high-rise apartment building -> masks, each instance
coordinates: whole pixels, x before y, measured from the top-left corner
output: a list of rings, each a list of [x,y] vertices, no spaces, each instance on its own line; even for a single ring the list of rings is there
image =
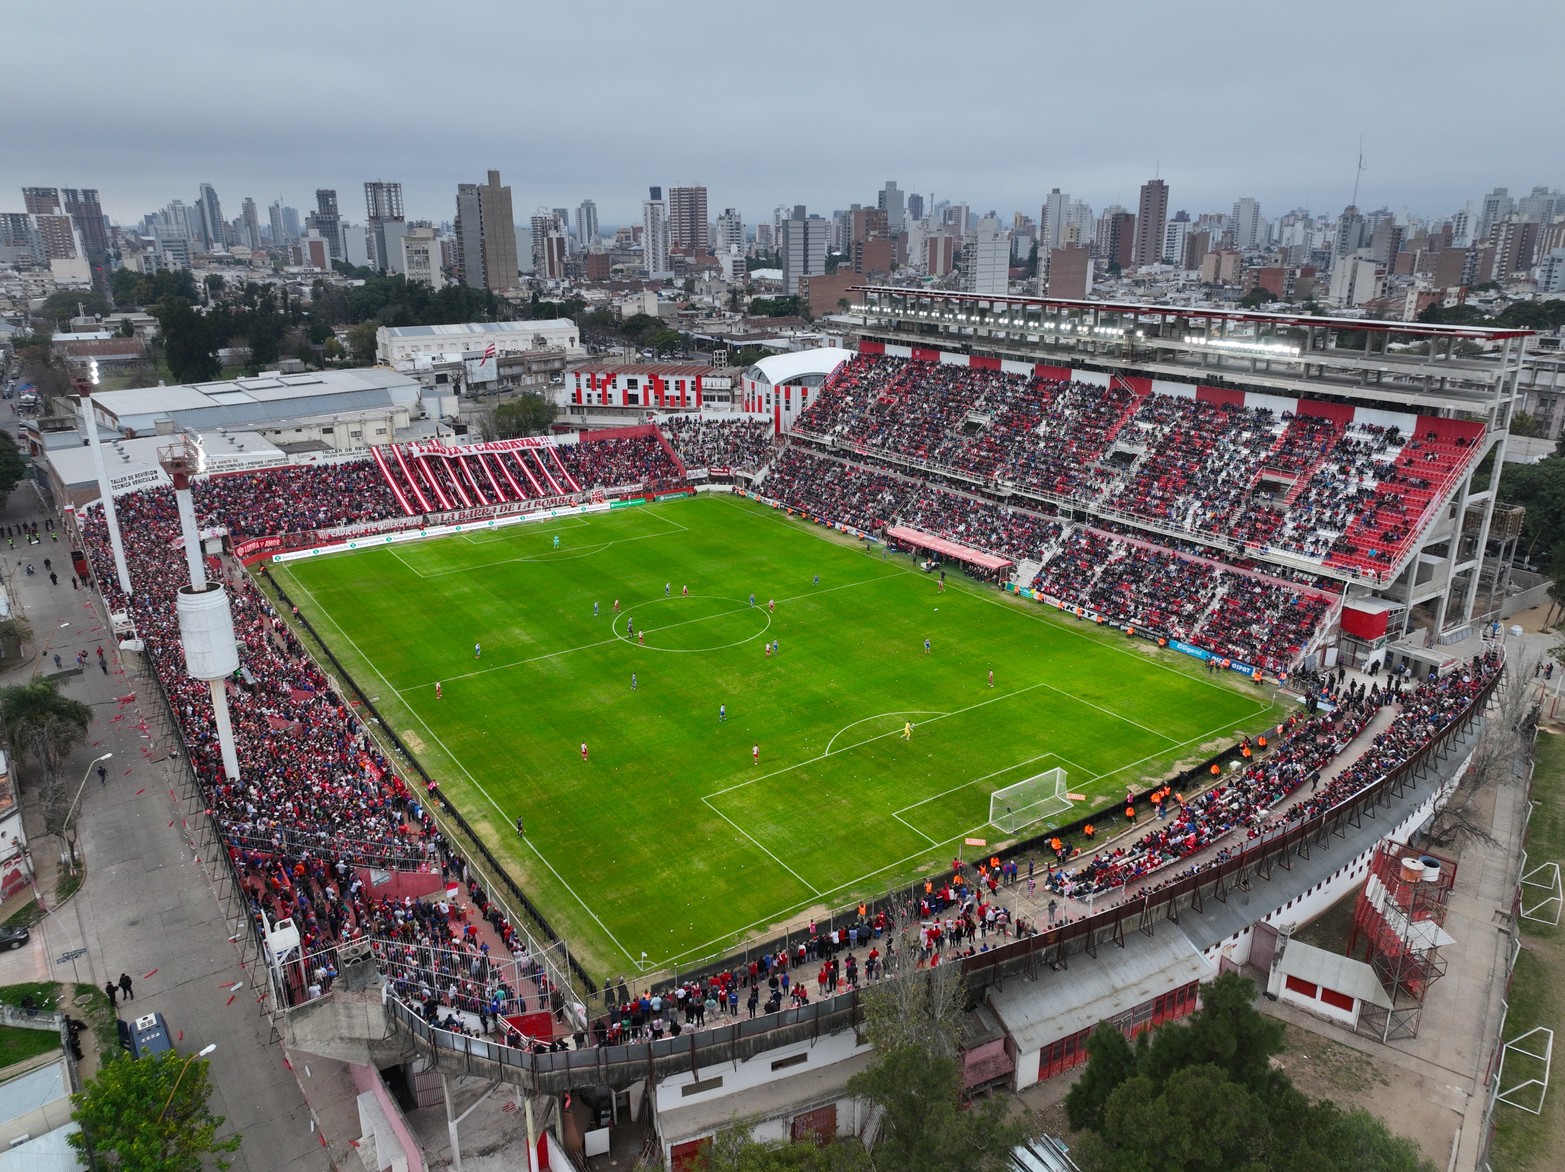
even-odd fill
[[[1234,245],[1241,249],[1249,249],[1262,246],[1265,242],[1261,235],[1262,220],[1258,201],[1250,197],[1243,197],[1235,201],[1233,208]],[[1165,250],[1165,255],[1172,255]]]
[[[255,253],[261,250],[261,233],[257,206],[253,198],[247,196],[242,203],[242,212],[240,220],[243,232],[242,243]]]
[[[209,183],[202,183],[200,187],[197,202],[200,218],[201,241],[208,250],[223,248],[229,243],[228,238],[227,227],[223,219],[220,202],[214,187]]]
[[[699,255],[710,252],[710,232],[708,216],[708,193],[704,186],[670,187],[668,203],[668,215],[670,247],[685,253]]]
[[[912,193],[907,196],[905,212],[907,220],[918,221],[924,219],[925,211],[925,197],[917,193]]]
[[[1010,243],[997,218],[989,215],[979,219],[964,239],[962,258],[962,279],[964,291],[978,294],[1005,295],[1008,290]]]
[[[1109,205],[1098,219],[1094,244],[1096,255],[1108,265],[1115,266],[1122,270],[1130,268],[1133,262],[1133,240],[1136,227],[1136,216],[1119,205]]]
[[[1090,250],[1086,245],[1070,244],[1048,250],[1047,297],[1080,300],[1086,298],[1091,289],[1092,265]]]
[[[442,272],[440,243],[433,227],[427,224],[409,225],[400,240],[402,259],[401,271],[405,273],[408,280],[421,282],[437,290],[444,286],[445,280]]]
[[[1487,240],[1494,225],[1511,213],[1513,209],[1513,202],[1506,187],[1497,187],[1483,198],[1481,208],[1477,232],[1475,236],[1475,240]]]
[[[488,288],[483,256],[482,213],[478,184],[458,184],[456,214],[454,220],[454,266],[457,278],[462,284],[476,288]]]
[[[594,200],[586,199],[578,207],[576,213],[576,229],[579,248],[585,251],[596,246],[599,235],[599,225],[597,208]]]
[[[1070,205],[1070,196],[1057,188],[1052,188],[1043,205],[1040,220],[1040,247],[1051,251],[1061,246],[1065,239],[1066,216]]]
[[[511,188],[501,184],[499,170],[488,170],[486,183],[478,188],[482,214],[484,265],[489,290],[498,292],[517,287],[519,270],[516,233]]]
[[[23,190],[25,211],[30,215],[49,215],[60,214],[61,210],[59,189],[50,187],[25,187]]]
[[[1138,210],[1136,217],[1132,262],[1136,268],[1160,263],[1167,221],[1168,199],[1168,185],[1160,179],[1154,179],[1141,186]]]
[[[566,224],[561,215],[562,209],[553,209],[540,206],[530,218],[529,225],[532,252],[531,259],[534,275],[539,278],[557,280],[564,278],[568,244],[565,240]]]
[[[306,227],[326,241],[331,261],[341,261],[345,258],[341,214],[336,189],[316,189],[317,211],[306,217]]]
[[[829,221],[818,215],[807,214],[805,205],[795,205],[791,215],[781,222],[779,246],[781,250],[784,292],[788,295],[799,295],[801,279],[824,273],[827,231],[829,227]]]
[[[1163,249],[1163,256],[1176,266],[1183,266],[1184,262],[1186,242],[1192,225],[1187,212],[1181,211],[1168,221],[1165,229]]]
[[[649,198],[643,202],[643,234],[642,238],[644,263],[649,278],[660,279],[671,276],[669,210],[660,186],[650,186]]]
[[[717,234],[714,244],[716,250],[737,253],[744,253],[744,232],[742,216],[736,209],[727,208],[717,217]]]
[[[272,203],[268,208],[271,233],[271,243],[273,248],[281,248],[289,242],[290,238],[283,221],[283,209],[280,200]]]
[[[1332,250],[1333,261],[1351,256],[1364,246],[1366,222],[1356,206],[1349,205],[1339,217]]]
[[[92,265],[101,267],[105,264],[110,250],[108,230],[99,200],[99,192],[95,189],[76,189],[66,188],[62,190],[64,212],[71,216],[86,254]]]
[[[894,181],[887,181],[877,197],[878,208],[886,214],[887,232],[893,236],[903,235],[904,230],[904,194]]]
[[[365,181],[369,253],[368,264],[380,272],[401,272],[402,252],[400,240],[406,229],[401,182]]]

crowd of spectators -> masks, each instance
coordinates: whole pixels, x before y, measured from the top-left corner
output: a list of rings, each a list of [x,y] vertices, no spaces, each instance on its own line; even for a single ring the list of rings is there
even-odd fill
[[[252,536],[320,529],[395,516],[401,511],[386,481],[373,461],[361,459],[349,462],[286,466],[239,474],[199,478],[192,482],[192,497],[198,513],[218,517],[239,535]]]
[[[1119,622],[1185,641],[1204,649],[1217,658],[1243,662],[1273,672],[1288,672],[1307,646],[1328,609],[1326,600],[1314,591],[1296,590],[1280,582],[1220,567],[1206,558],[1175,552],[1079,526],[1072,530],[1032,579],[1032,588],[1073,608],[1085,608]]]
[[[768,419],[753,417],[708,420],[697,416],[678,415],[665,418],[659,425],[687,468],[719,468],[748,472],[757,470],[773,451],[773,427]]]
[[[1502,666],[1493,651],[1405,691],[1398,680],[1339,690],[1334,711],[1319,717],[1293,716],[1284,722],[1275,746],[1194,798],[1159,790],[1147,831],[1132,841],[1099,851],[1070,869],[1062,864],[1047,871],[1045,883],[1060,896],[1086,900],[1109,891],[1140,884],[1186,858],[1240,832],[1250,841],[1275,828],[1320,814],[1347,799],[1412,757],[1460,713]],[[1363,752],[1321,786],[1322,775],[1388,703],[1397,705],[1396,715]],[[1307,786],[1299,801],[1284,810],[1282,805]],[[1139,817],[1130,806],[1126,816]]]

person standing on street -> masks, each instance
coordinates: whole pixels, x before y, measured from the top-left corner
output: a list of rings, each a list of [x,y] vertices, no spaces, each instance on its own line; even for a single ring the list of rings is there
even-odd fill
[[[126,1000],[133,1000],[134,998],[132,977],[123,971],[119,978],[119,986]]]
[[[111,981],[105,984],[104,990],[112,1006],[117,1007],[118,987]]]

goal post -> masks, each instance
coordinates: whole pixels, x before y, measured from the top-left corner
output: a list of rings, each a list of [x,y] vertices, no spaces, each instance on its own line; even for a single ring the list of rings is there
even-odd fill
[[[1027,826],[1069,811],[1072,803],[1067,798],[1067,776],[1065,770],[1057,767],[1043,772],[1020,782],[995,790],[990,797],[990,824],[1005,833],[1014,833]]]

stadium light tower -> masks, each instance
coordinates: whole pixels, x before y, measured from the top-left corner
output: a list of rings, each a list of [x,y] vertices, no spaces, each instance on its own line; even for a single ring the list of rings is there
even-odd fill
[[[209,684],[225,774],[231,782],[239,780],[239,768],[227,700],[226,679],[238,670],[239,664],[230,605],[221,582],[208,582],[190,487],[190,478],[200,470],[201,449],[183,436],[174,445],[159,450],[159,462],[173,483],[190,580],[190,584],[179,589],[176,601],[179,625],[188,675]]]

